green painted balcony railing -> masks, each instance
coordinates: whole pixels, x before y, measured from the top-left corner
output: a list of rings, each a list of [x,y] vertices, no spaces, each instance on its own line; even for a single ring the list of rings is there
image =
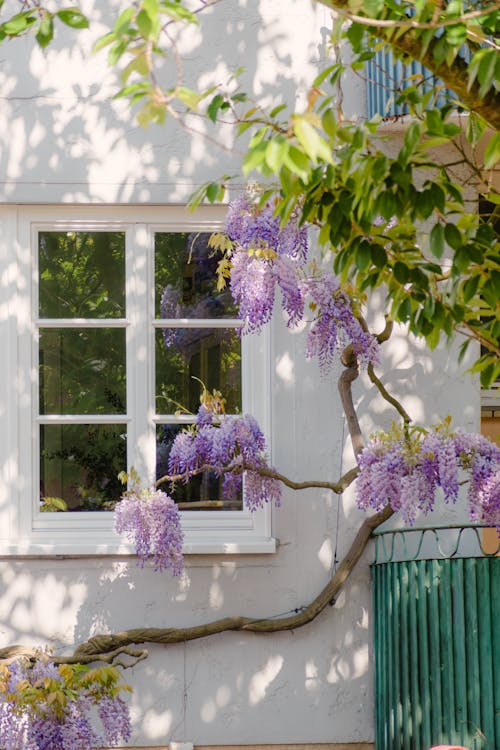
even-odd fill
[[[376,536],[376,555],[372,570],[374,605],[375,704],[376,750],[423,750],[439,744],[458,744],[473,750],[494,750],[500,748],[500,556],[486,555],[481,544],[482,536],[479,527],[449,527],[435,530],[415,529],[385,532]]]

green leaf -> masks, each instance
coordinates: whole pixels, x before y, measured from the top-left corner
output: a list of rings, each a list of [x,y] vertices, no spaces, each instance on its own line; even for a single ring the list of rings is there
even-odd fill
[[[217,94],[211,101],[208,106],[206,111],[207,115],[211,121],[215,123],[217,119],[217,115],[221,106],[224,101],[224,96]]]
[[[265,154],[267,147],[267,142],[261,142],[249,149],[246,154],[243,161],[242,168],[243,175],[247,176],[253,169],[261,167],[265,159]]]
[[[275,118],[280,113],[284,110],[286,109],[287,105],[285,104],[280,104],[275,107],[271,110],[269,114],[270,118]],[[237,100],[237,96],[234,96],[233,99]]]
[[[408,268],[403,262],[397,261],[394,265],[392,270],[394,276],[399,283],[403,285],[407,283],[410,277],[410,272]]]
[[[284,137],[280,136],[268,142],[265,155],[266,161],[269,167],[274,173],[278,173],[285,161],[289,148],[289,143]]]
[[[467,131],[466,136],[469,143],[476,145],[484,133],[486,128],[486,123],[484,119],[474,112],[470,112],[469,115],[467,125]]]
[[[435,349],[439,343],[440,339],[440,335],[441,333],[439,327],[434,327],[425,337],[427,344],[431,350]]]
[[[495,166],[500,159],[500,131],[494,134],[491,138],[488,144],[485,149],[484,158],[484,165],[487,170]]]
[[[460,232],[456,226],[451,223],[447,223],[444,229],[444,233],[445,239],[448,245],[455,250],[457,250],[462,247],[462,236]]]
[[[207,198],[211,204],[215,203],[220,195],[221,189],[219,183],[209,183],[206,189],[206,194]]]
[[[23,32],[36,21],[36,18],[26,13],[20,13],[15,15],[2,25],[3,32],[8,36],[16,36]]]
[[[189,108],[187,109],[196,110],[198,105],[203,97],[203,95],[198,92],[188,88],[184,87],[178,87],[175,91],[177,98]]]
[[[88,28],[89,24],[87,17],[76,7],[71,7],[62,9],[56,12],[57,17],[66,25],[70,27],[79,29]]]
[[[108,33],[99,38],[96,42],[93,47],[93,53],[97,52],[101,49],[105,47],[110,45],[116,38],[115,32],[108,32]]]
[[[401,321],[401,322],[405,322],[409,320],[411,316],[411,301],[407,296],[401,303],[397,309],[397,319]]]
[[[53,17],[49,12],[45,12],[39,25],[36,33],[35,37],[40,47],[44,48],[52,41],[54,32]]]
[[[427,129],[430,134],[437,135],[443,135],[443,125],[442,114],[440,110],[436,109],[431,109],[426,112],[426,123]]]
[[[383,268],[387,263],[387,254],[384,248],[380,245],[373,244],[371,248],[372,261],[377,268]]]
[[[298,148],[292,145],[289,150],[284,160],[285,164],[291,172],[295,174],[304,181],[307,181],[310,173],[311,167],[309,160],[305,154]]]
[[[480,279],[480,275],[475,275],[466,280],[463,286],[463,296],[464,304],[468,302],[473,298],[477,291],[479,285]]]
[[[367,270],[371,264],[371,251],[370,244],[366,241],[362,241],[358,247],[356,251],[355,259],[355,263],[358,269],[362,272]]]
[[[152,20],[149,15],[145,10],[141,10],[137,15],[136,20],[137,27],[140,33],[145,39],[149,39],[153,35],[153,24]]]
[[[479,64],[477,77],[480,84],[479,95],[482,99],[485,96],[494,83],[497,60],[497,52],[493,49],[488,49]]]
[[[168,2],[167,0],[163,0],[160,5],[160,11],[176,21],[182,21],[195,24],[199,23],[197,15],[178,3],[172,2]]]
[[[336,134],[337,128],[337,121],[333,109],[329,107],[322,116],[322,126],[326,134],[332,137]]]
[[[310,159],[315,162],[319,159],[332,163],[332,157],[330,149],[327,143],[319,134],[305,116],[295,115],[293,121],[293,129],[297,139]]]

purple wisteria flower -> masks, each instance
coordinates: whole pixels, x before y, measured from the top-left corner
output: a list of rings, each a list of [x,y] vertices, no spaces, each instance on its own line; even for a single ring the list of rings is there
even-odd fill
[[[245,192],[229,205],[226,223],[226,233],[235,245],[231,257],[230,286],[234,302],[239,306],[239,316],[244,322],[242,333],[259,332],[271,319],[277,287],[280,291],[282,308],[286,313],[290,327],[304,320],[307,302],[314,313],[314,319],[308,328],[307,357],[317,357],[322,371],[328,370],[337,354],[348,345],[352,346],[362,366],[378,361],[379,352],[377,340],[364,329],[354,314],[348,297],[340,288],[333,274],[314,267],[312,277],[308,265],[308,227],[300,224],[298,215],[292,215],[283,227],[275,214],[273,202],[258,207]]]
[[[136,551],[141,567],[151,558],[155,570],[160,571],[170,569],[174,576],[179,576],[183,569],[183,557],[182,553],[183,537],[179,511],[174,501],[164,492],[160,490],[144,490],[132,489],[124,494],[122,498],[115,508],[115,528],[118,534],[124,534],[135,546]]]
[[[258,469],[271,470],[267,462],[265,438],[256,420],[250,415],[237,416],[220,414],[214,415],[211,421],[207,416],[207,405],[202,405],[199,410],[196,425],[178,433],[173,443],[169,458],[169,471],[171,476],[175,476],[185,482],[205,468],[222,477],[222,494],[225,499],[234,499],[244,484],[245,505],[252,511],[268,502],[273,502],[278,506],[281,498],[281,488],[279,482],[272,477],[261,476]]]
[[[364,330],[359,321],[354,315],[350,301],[346,294],[340,290],[338,282],[332,273],[325,272],[303,282],[302,289],[308,294],[317,312],[316,319],[311,325],[307,339],[306,356],[310,358],[317,357],[321,368],[326,371],[331,365],[335,357],[348,345],[352,346],[362,365],[377,364],[379,357],[379,346],[377,341],[371,334]]]
[[[87,678],[89,670],[81,665],[56,667],[45,654],[33,663],[27,659],[17,659],[6,668],[0,677],[0,747],[4,750],[94,750],[105,745],[116,745],[130,738],[130,719],[128,706],[118,694],[117,681],[119,676],[118,669],[113,676],[108,671],[104,679],[99,679],[98,670],[93,670],[94,676],[91,680]],[[95,725],[94,706],[101,722],[103,733],[99,733]],[[64,698],[54,701],[52,696],[56,693]]]
[[[413,432],[405,436],[401,429],[393,429],[391,433],[378,433],[371,438],[360,455],[358,461],[360,472],[357,481],[357,504],[362,509],[373,508],[380,511],[387,503],[395,510],[400,510],[405,521],[409,524],[414,523],[418,510],[426,514],[433,509],[437,489],[441,489],[446,502],[457,502],[460,480],[463,475],[468,479],[468,497],[471,519],[497,527],[500,535],[500,449],[482,435],[462,432],[452,433],[442,425],[422,436],[421,432]]]

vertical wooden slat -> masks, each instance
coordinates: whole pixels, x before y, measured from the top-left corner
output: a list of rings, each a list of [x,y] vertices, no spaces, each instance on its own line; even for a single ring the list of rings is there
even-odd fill
[[[401,746],[404,748],[410,748],[410,740],[412,732],[410,694],[410,676],[409,663],[410,657],[409,653],[412,646],[409,639],[408,610],[409,597],[408,574],[408,563],[403,562],[399,564],[400,598],[400,657],[401,679],[401,733],[402,737]]]
[[[418,568],[416,562],[412,561],[409,565],[410,575],[409,591],[411,592],[409,598],[409,639],[412,644],[412,648],[410,652],[410,694],[411,712],[413,732],[412,743],[415,748],[419,748],[422,746],[421,739],[421,705],[419,685],[419,668],[420,644],[418,638],[418,627],[417,629],[419,604],[418,600],[417,579]]]
[[[480,728],[487,740],[495,737],[495,713],[492,705],[494,692],[493,685],[493,649],[487,646],[493,643],[493,630],[500,628],[500,622],[492,620],[492,593],[490,577],[490,559],[481,557],[477,562],[478,614],[479,661],[481,717]],[[500,598],[500,588],[496,593],[496,597]],[[496,669],[500,669],[499,662]]]
[[[443,711],[441,687],[441,643],[439,627],[440,618],[439,603],[439,593],[441,577],[441,561],[433,560],[428,563],[430,576],[428,604],[429,608],[428,613],[430,665],[431,663],[430,676],[431,732],[431,745],[440,744],[442,735],[442,721]]]
[[[430,698],[429,694],[430,674],[428,633],[428,621],[427,590],[428,576],[427,561],[419,561],[417,578],[418,580],[418,599],[419,603],[418,620],[418,638],[421,645],[420,654],[420,680],[421,702],[422,743],[423,747],[430,748],[432,744],[431,740],[430,723]]]
[[[401,654],[400,601],[399,574],[399,564],[393,563],[391,567],[392,571],[391,594],[393,610],[392,625],[392,632],[393,652],[394,656],[393,667],[393,746],[395,750],[400,747],[401,725],[401,700],[400,677]]]
[[[455,681],[456,721],[460,744],[464,745],[467,734],[467,694],[465,681],[467,673],[467,668],[465,646],[465,616],[464,593],[463,559],[455,559],[451,570],[453,618],[453,645],[455,669],[457,677]]]
[[[464,559],[465,623],[464,636],[466,655],[467,670],[464,676],[466,684],[467,700],[467,728],[469,746],[473,745],[471,750],[479,750],[479,746],[474,738],[481,724],[480,707],[480,682],[479,659],[478,603],[476,580],[477,560],[474,558]]]
[[[455,681],[455,674],[453,650],[453,620],[451,578],[451,559],[441,560],[441,584],[439,588],[439,605],[440,617],[439,622],[441,649],[441,665],[440,663],[443,709],[443,733],[439,741],[445,744],[458,742],[458,734],[456,730],[456,713],[454,685]]]
[[[491,747],[500,747],[500,561],[499,557],[489,558],[490,568],[490,576],[492,616],[492,643],[493,667],[494,671],[493,676],[494,681],[493,700],[493,714],[495,718],[495,736],[490,742]]]

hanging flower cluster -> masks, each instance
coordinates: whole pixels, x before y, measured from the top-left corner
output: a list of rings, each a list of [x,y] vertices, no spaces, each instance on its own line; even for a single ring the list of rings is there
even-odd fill
[[[318,357],[321,368],[325,370],[331,365],[335,354],[351,343],[362,364],[378,361],[378,344],[372,335],[365,331],[354,314],[349,299],[331,273],[321,271],[313,265],[308,264],[307,226],[299,226],[298,218],[293,215],[282,228],[270,202],[261,207],[253,203],[247,193],[243,193],[230,204],[226,221],[226,233],[234,245],[231,255],[230,286],[234,302],[239,305],[239,314],[244,323],[244,332],[258,332],[271,318],[277,288],[281,290],[282,306],[288,317],[288,324],[292,326],[304,319],[306,308],[315,315],[309,329],[307,347],[307,357]]]
[[[222,496],[227,499],[234,499],[242,488],[243,476],[245,480],[245,505],[252,511],[268,502],[274,502],[278,507],[281,499],[281,486],[275,478],[261,475],[259,469],[270,469],[265,454],[266,448],[264,436],[255,419],[251,415],[231,416],[214,412],[206,403],[202,403],[198,413],[196,423],[191,429],[180,432],[174,440],[169,457],[169,471],[171,476],[179,476],[185,482],[205,468],[223,477],[222,486]]]
[[[117,745],[130,740],[131,728],[128,706],[120,696],[122,690],[130,690],[129,686],[117,685],[121,673],[114,667],[104,667],[92,669],[82,665],[54,665],[44,653],[33,663],[25,658],[17,659],[8,666],[0,667],[0,747],[5,750],[92,750],[99,747]],[[97,715],[103,730],[98,732],[92,719]]]
[[[163,491],[154,489],[142,490],[135,486],[124,494],[115,508],[115,528],[118,534],[124,534],[134,544],[141,566],[151,559],[156,572],[170,569],[174,576],[179,576],[183,569],[183,536],[178,508],[174,501]]]
[[[357,502],[361,509],[373,508],[380,511],[388,502],[394,510],[400,510],[405,521],[412,525],[419,510],[426,514],[433,509],[437,487],[441,489],[446,502],[455,502],[458,497],[461,472],[465,472],[468,483],[468,500],[472,520],[494,526],[500,531],[500,449],[485,437],[474,433],[450,432],[448,420],[431,431],[414,430],[405,435],[402,428],[393,427],[390,433],[376,433],[364,448],[358,460],[360,471],[357,481]]]

